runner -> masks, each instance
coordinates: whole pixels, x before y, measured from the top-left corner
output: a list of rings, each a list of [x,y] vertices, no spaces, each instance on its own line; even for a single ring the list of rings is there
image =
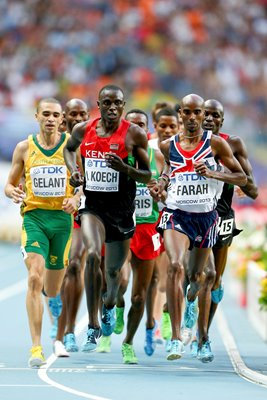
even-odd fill
[[[22,237],[22,250],[26,266],[28,270],[28,285],[26,303],[32,342],[31,355],[28,363],[29,367],[39,367],[45,363],[45,359],[41,343],[41,333],[43,310],[42,292],[48,296],[54,297],[59,293],[68,262],[68,256],[70,248],[73,219],[72,214],[77,208],[79,197],[72,197],[72,189],[69,184],[69,175],[63,157],[63,149],[68,139],[68,135],[57,131],[62,120],[62,109],[58,100],[51,98],[44,98],[38,104],[35,116],[40,126],[38,135],[31,135],[25,140],[18,143],[14,151],[11,169],[5,189],[5,194],[16,203],[21,204],[21,212],[23,216]],[[25,185],[24,189],[19,183],[23,175],[25,175]]]
[[[59,316],[58,321],[58,327],[56,335],[56,340],[54,344],[54,352],[57,357],[69,357],[68,352],[76,352],[79,350],[74,332],[76,319],[84,288],[84,280],[83,278],[85,262],[85,252],[78,214],[76,213],[74,217],[74,226],[71,245],[69,262],[63,282],[60,295],[62,302],[62,312],[56,307],[60,305],[58,297],[49,299],[50,303],[54,302],[52,310]],[[89,112],[87,104],[83,100],[74,98],[67,102],[63,113],[66,123],[67,131],[71,133],[74,126],[89,119]],[[78,166],[82,168],[80,156],[78,152],[79,159]],[[57,321],[56,317],[55,322]]]
[[[189,273],[189,284],[186,295],[186,304],[183,323],[184,327],[191,328],[195,325],[198,315],[198,293],[201,287],[202,274],[212,247],[216,241],[217,237],[216,227],[218,215],[215,209],[218,198],[221,192],[222,182],[244,186],[247,180],[240,165],[234,157],[228,144],[222,139],[202,130],[202,124],[204,116],[204,100],[196,94],[186,95],[182,100],[180,111],[184,126],[184,131],[161,143],[160,148],[164,155],[166,163],[166,167],[158,184],[150,191],[157,199],[161,198],[163,190],[168,187],[167,206],[163,212],[159,226],[159,230],[163,233],[165,247],[169,260],[167,283],[167,300],[172,326],[172,337],[171,350],[166,359],[171,360],[179,359],[182,355],[184,348],[181,338],[181,330],[184,272],[183,261],[187,250],[195,247],[195,252],[190,256]],[[221,160],[229,172],[224,172],[216,160]]]
[[[239,234],[240,230],[236,229],[234,211],[232,208],[232,202],[234,191],[234,186],[225,182],[221,196],[216,207],[219,217],[219,237],[212,249],[213,255],[210,255],[208,264],[205,270],[206,277],[202,292],[199,297],[203,303],[203,314],[198,318],[202,318],[202,323],[200,323],[198,334],[202,339],[202,346],[195,337],[191,344],[191,355],[198,358],[203,362],[211,362],[214,357],[211,349],[208,332],[217,308],[223,297],[224,291],[222,277],[226,266],[228,250],[233,240],[233,237]],[[241,138],[236,136],[230,136],[220,131],[224,121],[224,111],[223,106],[218,100],[210,99],[205,102],[205,117],[203,123],[203,128],[212,131],[214,135],[219,136],[226,140],[230,146],[234,155],[239,162],[247,177],[247,182],[246,186],[242,186],[242,192],[251,198],[256,199],[258,192],[254,179],[251,165],[249,161],[245,144]],[[201,331],[201,326],[205,329]]]
[[[136,187],[135,181],[146,183],[150,180],[151,176],[147,151],[147,138],[145,132],[137,126],[121,118],[125,104],[123,90],[116,85],[108,85],[100,89],[98,103],[101,117],[75,126],[65,149],[65,159],[71,174],[71,181],[74,186],[78,186],[84,183],[85,207],[81,213],[81,225],[87,256],[85,274],[85,284],[89,322],[86,340],[83,346],[82,350],[86,352],[96,350],[97,340],[101,335],[102,329],[105,336],[111,335],[115,326],[115,306],[120,280],[120,270],[128,254],[130,239],[134,235],[135,226],[133,218]],[[101,330],[98,319],[98,307],[100,299],[102,277],[100,268],[101,258],[101,250],[105,242],[105,268],[107,291],[103,299],[102,318]],[[76,166],[76,150],[80,145],[85,174],[84,178]]]

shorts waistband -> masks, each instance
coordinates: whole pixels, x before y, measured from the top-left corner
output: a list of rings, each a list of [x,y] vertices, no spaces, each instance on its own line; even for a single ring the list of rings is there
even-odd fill
[[[198,213],[196,212],[189,212],[179,209],[174,209],[166,208],[162,211],[173,212],[171,213],[175,212],[181,215],[191,216],[193,215],[197,216],[201,216],[206,217],[204,216],[209,216],[215,213],[218,214],[217,210],[216,209],[210,210],[212,211]]]

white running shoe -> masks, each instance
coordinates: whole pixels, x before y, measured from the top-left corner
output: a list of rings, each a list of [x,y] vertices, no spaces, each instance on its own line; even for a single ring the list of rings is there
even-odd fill
[[[190,328],[182,327],[181,331],[181,335],[182,341],[184,345],[184,346],[188,345],[191,340],[192,336],[192,329]]]
[[[171,342],[171,346],[170,351],[167,357],[167,360],[176,360],[182,357],[182,353],[184,353],[184,348],[183,343],[179,340],[172,340]]]
[[[69,357],[69,353],[66,350],[64,345],[61,341],[57,340],[54,343],[54,354],[58,357]]]

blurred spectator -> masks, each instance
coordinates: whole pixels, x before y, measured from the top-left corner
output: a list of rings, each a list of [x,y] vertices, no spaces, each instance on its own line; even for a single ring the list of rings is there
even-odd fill
[[[0,5],[1,22],[0,27],[0,121],[4,123],[5,136],[14,135],[16,143],[24,125],[24,137],[28,135],[32,109],[41,97],[51,96],[59,98],[64,103],[70,98],[81,98],[92,107],[92,117],[96,112],[96,95],[102,86],[111,82],[123,87],[129,99],[127,107],[140,107],[150,113],[155,103],[167,99],[175,103],[186,94],[196,92],[205,98],[216,98],[225,105],[225,130],[242,136],[250,146],[254,146],[255,158],[266,163],[266,157],[262,155],[261,146],[267,142],[267,0],[248,0],[244,2],[237,0],[204,0],[200,2],[196,0],[96,0],[45,0],[1,0]],[[8,152],[1,144],[0,157],[9,158],[13,148]],[[6,115],[12,115],[12,125]],[[14,126],[19,124],[19,134]]]

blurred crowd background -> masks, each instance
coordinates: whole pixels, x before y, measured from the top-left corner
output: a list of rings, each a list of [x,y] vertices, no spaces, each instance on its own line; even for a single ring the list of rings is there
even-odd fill
[[[196,93],[207,99],[214,98],[222,102],[225,108],[224,132],[241,135],[246,142],[259,184],[266,185],[267,158],[267,0],[55,0],[0,0],[0,115],[1,129],[0,160],[10,160],[15,144],[36,129],[34,119],[35,105],[40,98],[50,96],[56,97],[64,103],[72,97],[82,98],[90,105],[93,115],[97,113],[96,102],[99,89],[105,84],[113,83],[122,87],[125,92],[127,102],[126,111],[132,107],[144,108],[151,116],[151,110],[156,101],[169,101],[178,102],[185,94]]]

